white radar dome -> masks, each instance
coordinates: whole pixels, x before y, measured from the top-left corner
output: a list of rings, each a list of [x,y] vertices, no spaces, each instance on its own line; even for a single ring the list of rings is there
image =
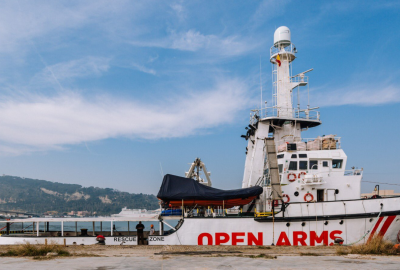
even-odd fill
[[[274,46],[277,47],[278,45],[282,45],[286,46],[290,45],[291,41],[291,33],[289,28],[285,26],[280,26],[282,27],[277,28],[274,34]]]

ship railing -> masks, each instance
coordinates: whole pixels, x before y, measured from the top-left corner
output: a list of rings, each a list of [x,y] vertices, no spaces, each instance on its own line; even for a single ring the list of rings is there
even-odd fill
[[[356,168],[349,170],[345,170],[344,175],[347,176],[362,175],[363,175],[363,168],[359,169],[357,168]]]
[[[263,119],[268,117],[272,117],[289,118],[303,120],[315,120],[320,121],[320,112],[315,110],[316,108],[305,109],[291,108],[269,107],[263,107],[265,108],[251,110],[250,115],[250,123],[252,124],[256,123],[259,119]]]
[[[308,76],[300,75],[296,76],[293,76],[290,81],[293,83],[308,83]]]
[[[270,49],[270,57],[271,57],[279,53],[280,54],[288,53],[293,54],[297,53],[297,50],[294,44],[291,43],[290,45],[284,47],[280,46],[278,47],[272,46]]]
[[[333,135],[329,135],[321,137],[313,138],[303,138],[301,139],[296,137],[290,136],[286,137],[285,139],[276,141],[277,151],[279,152],[294,151],[292,150],[303,151],[328,150],[332,150],[341,149],[341,137],[337,137]],[[293,143],[296,147],[294,149]]]

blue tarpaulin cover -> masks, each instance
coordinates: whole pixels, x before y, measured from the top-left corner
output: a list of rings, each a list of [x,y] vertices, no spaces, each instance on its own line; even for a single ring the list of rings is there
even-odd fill
[[[192,179],[168,174],[164,176],[162,184],[159,191],[157,195],[158,198],[165,201],[176,200],[222,200],[237,199],[242,198],[242,199],[260,195],[263,191],[262,187],[258,186],[247,188],[238,189],[232,190],[222,190],[207,186],[196,181]]]

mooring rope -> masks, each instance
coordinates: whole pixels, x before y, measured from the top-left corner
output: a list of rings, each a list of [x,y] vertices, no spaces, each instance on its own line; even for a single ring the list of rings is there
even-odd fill
[[[343,245],[344,246],[350,246],[355,244],[359,242],[364,239],[376,224],[377,223],[382,212],[383,204],[381,204],[381,208],[378,216],[377,216],[376,220],[372,225],[368,231],[357,241],[349,244]]]

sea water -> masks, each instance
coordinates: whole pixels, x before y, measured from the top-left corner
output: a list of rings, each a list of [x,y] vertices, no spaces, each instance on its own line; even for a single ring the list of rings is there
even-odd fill
[[[33,231],[33,222],[22,222],[13,223],[11,219],[9,222],[13,224],[10,225],[10,231]],[[95,221],[95,232],[99,234],[102,226],[102,231],[107,232],[111,231],[111,221],[103,221],[101,226],[99,221]],[[83,229],[87,229],[89,236],[93,229],[93,222],[83,222],[77,221],[77,231],[79,232]],[[124,231],[124,232],[128,231],[128,221],[114,221],[113,224],[115,227],[114,232]],[[160,222],[141,222],[145,227],[144,231],[149,231],[152,224],[157,232],[160,227]],[[61,232],[61,222],[49,222],[49,231]],[[75,222],[64,222],[64,231],[75,232]],[[136,231],[136,225],[139,223],[131,221],[129,224],[129,231],[132,232]],[[6,228],[6,222],[0,221],[0,232],[5,234]],[[177,226],[178,220],[168,220],[167,223],[173,227]],[[39,231],[42,231],[46,228],[44,222],[40,222],[39,227]],[[164,231],[168,231],[170,228],[164,225]],[[34,229],[36,232],[36,223]]]

